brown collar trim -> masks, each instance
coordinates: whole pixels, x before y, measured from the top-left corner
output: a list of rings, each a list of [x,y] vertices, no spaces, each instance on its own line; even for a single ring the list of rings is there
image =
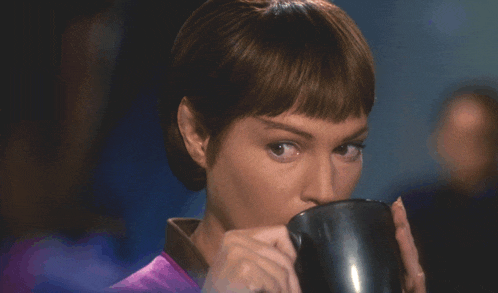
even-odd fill
[[[167,220],[166,243],[164,249],[167,254],[183,269],[187,272],[198,285],[202,288],[209,267],[203,256],[191,240],[190,238],[193,233],[199,224],[201,220],[190,218],[171,218]]]

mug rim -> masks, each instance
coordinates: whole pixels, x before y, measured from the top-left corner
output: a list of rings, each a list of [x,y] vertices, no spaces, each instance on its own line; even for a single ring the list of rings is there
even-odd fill
[[[301,217],[305,213],[316,210],[320,209],[326,206],[335,205],[354,202],[373,203],[381,204],[382,205],[387,208],[389,208],[389,205],[383,201],[377,200],[367,199],[358,198],[354,199],[349,199],[334,201],[322,205],[318,205],[314,207],[306,209],[307,210],[302,211],[291,218],[288,222],[288,224],[290,223],[297,218]]]

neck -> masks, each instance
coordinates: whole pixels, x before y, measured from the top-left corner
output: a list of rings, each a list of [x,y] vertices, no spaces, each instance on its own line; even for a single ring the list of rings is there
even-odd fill
[[[220,247],[222,239],[224,234],[227,230],[220,220],[216,216],[210,209],[208,203],[206,205],[205,215],[192,235],[191,239],[194,244],[199,250],[205,259],[209,266],[212,266],[213,262]]]

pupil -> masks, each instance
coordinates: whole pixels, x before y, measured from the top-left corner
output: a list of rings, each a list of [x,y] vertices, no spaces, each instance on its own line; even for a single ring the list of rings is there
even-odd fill
[[[341,146],[338,148],[338,152],[343,155],[344,154],[347,152],[347,147],[345,146]]]
[[[277,155],[279,155],[279,156],[283,154],[284,150],[284,149],[283,145],[279,144],[279,145],[274,146],[273,152]]]

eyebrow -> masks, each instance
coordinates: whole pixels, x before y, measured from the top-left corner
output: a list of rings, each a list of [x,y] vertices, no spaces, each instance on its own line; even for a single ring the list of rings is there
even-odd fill
[[[266,125],[265,129],[279,129],[287,131],[296,134],[305,138],[309,140],[313,140],[314,139],[313,135],[307,132],[298,129],[288,125],[281,123],[271,121],[263,119],[259,117],[257,117],[257,119]]]
[[[313,140],[314,136],[311,134],[293,127],[286,124],[281,123],[267,120],[259,117],[255,118],[257,119],[266,125],[265,129],[279,129],[287,131],[301,136],[309,140]],[[345,142],[350,141],[355,139],[367,132],[369,131],[368,126],[365,126],[360,129],[351,135],[346,137],[341,141]]]
[[[343,139],[343,142],[345,142],[353,140],[364,134],[368,132],[369,128],[366,125],[360,129],[353,134]]]

